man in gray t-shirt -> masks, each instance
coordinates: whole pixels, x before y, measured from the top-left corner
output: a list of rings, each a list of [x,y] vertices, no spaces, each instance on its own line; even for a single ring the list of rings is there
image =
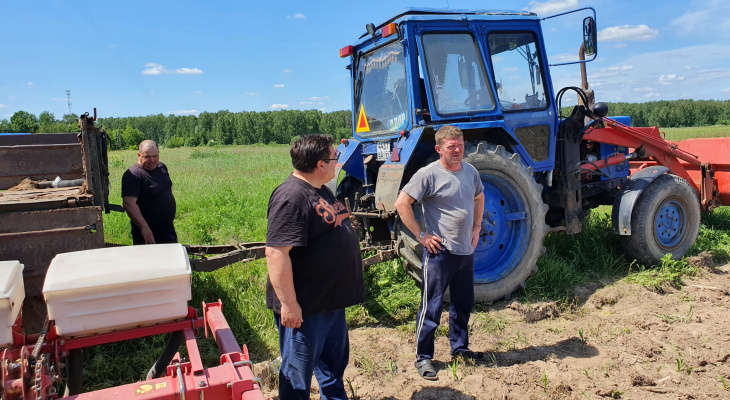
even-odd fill
[[[474,273],[474,262],[473,253],[478,241],[484,209],[484,190],[477,169],[462,161],[464,154],[464,143],[462,131],[456,127],[447,125],[440,128],[436,134],[436,151],[440,154],[440,159],[420,169],[403,188],[395,204],[397,210],[402,221],[424,247],[422,287],[422,299],[417,318],[417,344],[415,365],[421,378],[432,380],[439,379],[431,362],[434,354],[434,335],[439,324],[445,289],[450,287],[449,336],[452,358],[460,356],[477,360],[483,358],[483,353],[468,350],[468,322],[474,303],[473,281]],[[413,202],[420,202],[416,206],[422,207],[425,221],[425,230],[421,230],[412,210]]]

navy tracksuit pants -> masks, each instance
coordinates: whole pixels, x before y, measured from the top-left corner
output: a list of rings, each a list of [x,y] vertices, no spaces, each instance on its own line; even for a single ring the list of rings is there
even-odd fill
[[[417,336],[417,360],[432,359],[434,354],[435,331],[439,325],[443,304],[443,296],[446,289],[450,287],[449,328],[449,337],[452,357],[457,350],[468,349],[468,325],[470,314],[474,305],[474,259],[473,255],[454,255],[444,248],[436,254],[431,254],[424,248],[423,262],[422,299],[417,318],[416,332]]]
[[[347,396],[344,386],[343,377],[349,358],[349,340],[344,308],[338,310],[305,316],[300,328],[290,328],[282,326],[280,314],[274,313],[275,321],[279,331],[280,350],[282,359],[279,374],[279,400],[309,400],[312,376],[313,372],[317,379],[320,389],[321,400],[346,400]]]

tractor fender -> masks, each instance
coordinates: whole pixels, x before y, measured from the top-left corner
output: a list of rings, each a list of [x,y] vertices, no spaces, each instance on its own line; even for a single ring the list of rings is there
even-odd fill
[[[365,181],[364,171],[361,162],[357,164],[358,157],[352,157],[353,154],[362,154],[362,143],[358,140],[354,138],[350,138],[345,142],[341,143],[336,149],[339,155],[335,170],[335,177],[325,185],[334,193],[337,192],[338,177],[343,169],[348,173],[361,181]]]
[[[612,213],[612,224],[614,233],[625,236],[631,235],[631,219],[634,206],[641,193],[656,179],[665,173],[669,172],[669,168],[661,166],[653,166],[655,167],[645,168],[637,172],[630,176],[625,184],[621,188],[614,201]]]

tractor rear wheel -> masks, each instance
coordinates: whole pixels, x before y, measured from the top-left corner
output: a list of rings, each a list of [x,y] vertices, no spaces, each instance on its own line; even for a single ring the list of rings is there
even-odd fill
[[[475,251],[475,301],[480,302],[490,302],[509,297],[516,290],[524,288],[526,279],[537,271],[536,262],[544,252],[543,240],[549,229],[545,222],[545,215],[548,208],[541,199],[541,186],[534,181],[532,168],[523,165],[518,154],[508,152],[501,146],[494,146],[482,142],[464,160],[478,169],[485,191],[485,208],[479,242]],[[396,228],[397,240],[396,246],[406,271],[420,284],[422,274],[422,256],[423,248],[405,226],[400,222]],[[423,228],[423,217],[419,206],[414,206],[414,214]]]
[[[631,235],[621,237],[624,250],[629,259],[635,259],[640,263],[646,265],[658,264],[665,254],[671,253],[673,260],[682,259],[697,238],[700,224],[700,208],[698,198],[694,190],[687,181],[675,175],[665,174],[655,180],[641,193],[632,211],[631,222]]]

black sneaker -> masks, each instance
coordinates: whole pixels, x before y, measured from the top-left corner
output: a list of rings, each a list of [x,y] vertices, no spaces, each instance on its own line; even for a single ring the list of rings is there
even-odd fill
[[[475,352],[468,349],[457,350],[452,356],[452,359],[455,359],[461,357],[466,360],[467,359],[475,361],[479,361],[485,359],[485,354],[482,352]]]

